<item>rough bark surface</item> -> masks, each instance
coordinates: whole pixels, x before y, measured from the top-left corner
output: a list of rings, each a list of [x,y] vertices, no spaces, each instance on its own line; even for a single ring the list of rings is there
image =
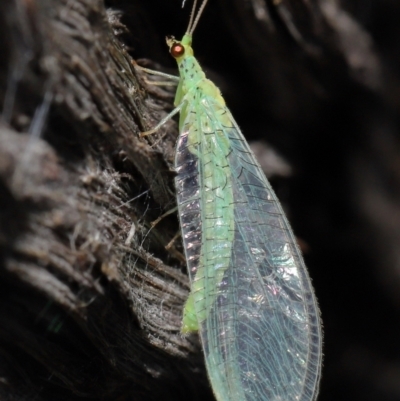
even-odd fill
[[[3,42],[2,82],[4,105],[0,141],[1,205],[1,285],[0,320],[2,399],[140,399],[144,400],[202,398],[206,381],[196,336],[185,338],[179,334],[182,305],[189,291],[181,250],[165,251],[164,247],[178,230],[177,222],[161,230],[150,230],[150,222],[174,201],[169,164],[173,155],[174,133],[163,139],[162,145],[150,146],[155,139],[139,140],[138,134],[146,125],[154,122],[171,97],[152,99],[140,86],[129,56],[112,29],[122,29],[114,13],[108,14],[102,1],[62,1],[3,1],[0,10]],[[200,380],[190,380],[197,369]]]
[[[182,309],[189,287],[180,239],[165,249],[178,230],[177,216],[170,215],[153,228],[150,223],[175,205],[172,165],[177,124],[169,122],[154,136],[139,139],[138,133],[153,126],[172,108],[173,92],[147,83],[148,78],[134,69],[131,57],[145,57],[173,68],[161,39],[167,34],[182,34],[188,14],[180,11],[180,1],[133,0],[129,1],[71,0],[1,0],[0,5],[0,79],[1,120],[0,127],[0,399],[5,400],[136,400],[212,400],[197,335],[184,337],[179,333]],[[253,140],[262,164],[273,178],[302,243],[321,307],[326,333],[326,354],[320,400],[400,400],[399,310],[400,306],[400,261],[399,74],[400,5],[394,0],[349,1],[321,0],[211,0],[195,35],[195,51],[223,91],[246,136]],[[287,156],[290,167],[265,146],[265,139]],[[291,179],[276,179],[293,173]]]

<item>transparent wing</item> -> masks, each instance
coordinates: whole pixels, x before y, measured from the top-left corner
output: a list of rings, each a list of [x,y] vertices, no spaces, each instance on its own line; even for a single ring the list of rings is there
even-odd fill
[[[206,304],[206,319],[199,322],[208,373],[218,400],[314,401],[317,394],[321,363],[321,328],[318,308],[309,277],[289,224],[275,195],[228,109],[217,105],[212,98],[201,96],[188,105],[188,112],[178,144],[176,160],[178,201],[185,248],[192,284],[195,285],[198,271],[202,271],[204,290],[196,299],[206,299],[195,311],[199,314],[203,312]],[[230,258],[218,257],[221,239],[214,241],[211,219],[219,226],[226,227],[226,243],[231,237]],[[223,221],[221,208],[227,208],[209,195],[205,197],[204,192],[217,197],[229,198],[234,222],[232,233],[228,223]],[[210,171],[210,162],[212,168],[220,169],[217,177],[208,181],[208,186],[204,189],[205,171]],[[226,177],[221,178],[221,166],[224,162],[229,166],[222,170]],[[208,153],[216,157],[204,159],[203,153]]]

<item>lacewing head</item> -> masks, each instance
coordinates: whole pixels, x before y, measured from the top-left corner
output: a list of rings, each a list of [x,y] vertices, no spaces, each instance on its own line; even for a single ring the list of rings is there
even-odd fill
[[[191,45],[192,43],[192,39],[191,35],[185,34],[181,41],[176,40],[173,36],[170,36],[166,38],[167,45],[168,45],[170,50],[170,54],[176,59],[179,61],[181,59],[185,57],[192,56],[193,56],[193,50]]]

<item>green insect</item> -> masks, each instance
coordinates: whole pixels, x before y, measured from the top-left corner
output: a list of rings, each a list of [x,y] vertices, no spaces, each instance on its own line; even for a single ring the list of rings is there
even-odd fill
[[[170,52],[177,62],[180,76],[174,104],[176,108],[154,128],[143,135],[154,132],[174,115],[180,112],[179,129],[175,160],[177,201],[183,241],[191,284],[191,292],[184,308],[182,332],[199,331],[203,347],[207,370],[217,401],[313,401],[318,393],[322,354],[322,332],[318,306],[308,274],[292,231],[279,202],[228,108],[219,90],[205,75],[193,54],[192,35],[207,2],[204,0],[195,18],[196,0],[193,7],[188,29],[181,41],[167,37]]]

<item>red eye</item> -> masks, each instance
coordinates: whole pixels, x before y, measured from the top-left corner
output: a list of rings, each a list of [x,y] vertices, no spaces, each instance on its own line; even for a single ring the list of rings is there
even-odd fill
[[[185,53],[185,49],[183,45],[177,42],[171,46],[170,52],[171,54],[174,58],[177,58],[181,56]]]

